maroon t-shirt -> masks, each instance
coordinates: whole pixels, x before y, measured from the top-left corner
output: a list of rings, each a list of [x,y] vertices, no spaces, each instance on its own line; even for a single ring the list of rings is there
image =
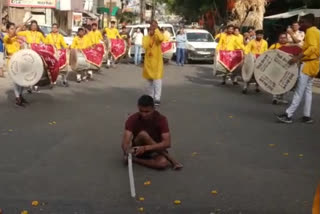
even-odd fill
[[[154,141],[158,143],[162,141],[162,137],[161,135],[165,133],[169,133],[169,128],[167,120],[168,119],[157,111],[156,110],[153,114],[152,118],[148,120],[143,120],[140,114],[136,113],[130,116],[126,122],[125,127],[125,129],[132,132],[134,137],[134,138],[142,131],[146,131]]]

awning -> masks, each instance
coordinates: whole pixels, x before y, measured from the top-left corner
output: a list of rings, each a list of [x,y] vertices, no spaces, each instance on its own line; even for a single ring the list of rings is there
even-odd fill
[[[270,16],[264,17],[264,19],[282,19],[289,18],[295,16],[299,16],[297,17],[303,16],[309,14],[314,14],[316,18],[317,17],[320,17],[320,9],[301,9],[299,10],[295,10],[284,13],[274,15]]]
[[[98,9],[98,13],[102,14],[105,13],[109,14],[109,8],[103,7],[99,7]],[[111,16],[116,16],[117,13],[119,9],[119,7],[113,7],[111,12]]]
[[[93,13],[86,11],[82,11],[80,12],[88,16],[93,19],[99,19],[99,16]]]

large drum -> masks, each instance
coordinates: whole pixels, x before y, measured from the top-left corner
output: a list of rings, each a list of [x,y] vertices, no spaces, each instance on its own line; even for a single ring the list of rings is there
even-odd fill
[[[228,51],[217,51],[216,49],[216,53],[215,55],[213,72],[214,76],[219,72],[227,73],[227,74],[239,72],[241,67],[242,67],[244,57],[243,52],[242,50]]]
[[[254,55],[252,54],[247,54],[244,59],[244,62],[242,68],[242,77],[243,81],[247,83],[250,82],[253,76],[255,67],[255,60],[256,60]]]
[[[41,57],[45,66],[46,74],[43,75],[43,80],[47,78],[49,79],[48,83],[51,84],[53,84],[57,80],[59,73],[59,64],[58,60],[55,55],[55,49],[52,45],[38,44],[32,44],[31,47],[31,49],[38,53]],[[45,82],[40,84],[42,85],[46,85],[47,84],[46,81],[40,81],[43,82]]]
[[[15,83],[21,86],[25,87],[29,87],[34,85],[38,83],[42,77],[44,73],[44,64],[39,54],[32,50],[25,49],[19,51],[12,56],[9,62],[8,67],[8,71],[9,75]]]
[[[80,72],[88,70],[98,70],[99,68],[99,67],[88,62],[86,57],[84,53],[82,51],[74,49],[72,49],[70,53],[70,66],[73,71]]]
[[[292,56],[289,54],[280,50],[272,50],[266,52],[260,56],[256,61],[255,65],[255,70],[254,74],[257,82],[262,89],[269,93],[274,95],[278,95],[283,94],[291,90],[294,86],[298,78],[298,68],[297,64],[289,65],[289,61],[291,60]]]
[[[112,39],[109,41],[110,45],[110,50],[109,48],[110,53],[113,57],[116,60],[122,56],[126,53],[127,46],[126,42],[122,39]]]
[[[68,49],[63,49],[57,50],[56,48],[55,53],[55,57],[57,58],[59,65],[59,73],[62,74],[67,74],[69,70],[69,66],[70,50]]]

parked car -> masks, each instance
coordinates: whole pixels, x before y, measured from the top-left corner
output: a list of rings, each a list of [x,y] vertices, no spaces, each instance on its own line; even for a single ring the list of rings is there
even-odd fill
[[[65,41],[68,44],[66,45],[71,45],[73,40],[73,36],[68,36],[68,34],[61,29],[59,29],[59,33],[64,37]],[[42,32],[46,35],[47,35],[52,31],[52,27],[49,25],[39,25],[40,28]]]
[[[185,63],[187,63],[191,61],[208,61],[212,63],[213,63],[214,58],[215,50],[218,44],[214,39],[212,35],[206,30],[200,29],[185,29],[186,36],[187,38]]]
[[[169,32],[171,35],[171,40],[173,43],[174,41],[172,50],[163,55],[165,60],[170,60],[172,57],[176,52],[176,46],[175,42],[176,38],[176,34],[173,25],[169,24],[165,24],[159,23],[159,27],[162,28],[166,28]],[[150,26],[150,24],[140,24],[136,25],[130,25],[126,26],[130,36],[131,38],[138,28],[142,29],[141,30],[141,32],[143,32],[145,36],[148,35],[148,30]],[[134,56],[134,44],[132,44],[131,49],[130,47],[129,54],[130,56]],[[144,50],[142,50],[142,54],[144,54]]]

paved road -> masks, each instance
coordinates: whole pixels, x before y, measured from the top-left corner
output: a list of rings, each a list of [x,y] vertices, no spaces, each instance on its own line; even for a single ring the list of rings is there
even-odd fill
[[[157,171],[134,166],[137,194],[145,198],[144,203],[130,199],[127,169],[121,162],[120,144],[124,120],[127,114],[136,112],[136,100],[144,91],[145,83],[141,77],[140,68],[130,65],[119,65],[117,69],[104,71],[95,77],[94,81],[80,84],[74,83],[67,89],[58,87],[53,90],[44,90],[39,94],[26,95],[32,103],[27,109],[17,109],[12,104],[12,93],[7,91],[7,84],[1,79],[2,91],[0,98],[0,208],[4,209],[4,214],[15,214],[26,208],[32,214],[44,213],[49,214],[125,214],[138,213],[137,208],[144,207],[145,213],[156,214],[207,214],[211,213],[232,214],[299,214],[310,213],[313,196],[317,183],[320,179],[320,152],[319,136],[320,122],[310,126],[297,122],[291,125],[276,124],[273,113],[282,111],[285,106],[272,106],[270,95],[252,93],[242,96],[240,88],[229,85],[224,87],[219,85],[219,80],[212,77],[210,65],[189,65],[182,68],[172,65],[166,66],[162,104],[160,111],[168,116],[173,137],[172,153],[186,166],[182,171],[176,172],[171,170]],[[316,94],[313,105],[314,119],[320,121],[320,97]],[[38,200],[45,205],[34,208],[31,207],[31,200]],[[182,204],[178,206],[173,204],[173,200],[181,200]],[[146,187],[142,184],[149,179],[152,185]],[[216,190],[218,194],[212,195],[211,190]],[[275,144],[274,148],[268,145]]]

